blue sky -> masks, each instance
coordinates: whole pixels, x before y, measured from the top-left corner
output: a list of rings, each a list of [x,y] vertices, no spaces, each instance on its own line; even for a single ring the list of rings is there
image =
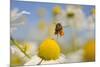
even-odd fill
[[[27,15],[27,25],[22,28],[21,28],[14,34],[15,38],[17,36],[19,38],[23,38],[21,39],[26,38],[24,37],[28,34],[29,28],[30,30],[29,26],[32,27],[30,26],[34,26],[38,23],[39,19],[38,15],[36,14],[37,10],[38,9],[42,7],[46,9],[47,12],[46,17],[46,21],[49,22],[50,22],[52,18],[52,13],[51,15],[52,11],[51,13],[53,7],[56,5],[60,5],[62,9],[65,9],[67,5],[68,4],[59,4],[55,3],[57,4],[52,3],[48,3],[34,2],[27,2],[19,1],[11,0],[11,10],[15,8],[18,8],[21,12],[23,10],[27,11],[31,13],[30,15]],[[90,14],[91,9],[95,8],[94,7],[93,5],[83,5],[84,8],[83,9],[84,12],[86,16],[87,18]]]
[[[12,0],[11,5],[11,10],[15,8],[17,8],[21,10],[25,10],[30,12],[31,13],[28,17],[29,24],[30,23],[36,23],[37,22],[39,17],[37,16],[36,11],[38,9],[42,7],[46,9],[47,13],[46,18],[47,21],[50,21],[52,16],[51,12],[52,13],[51,11],[52,9],[55,5],[59,5],[63,8],[61,9],[65,9],[67,5],[65,4],[58,4],[48,3],[34,2],[26,2],[20,1]],[[94,8],[94,6],[88,5],[83,5],[84,9],[83,7],[83,10],[87,17],[89,15],[92,8]]]

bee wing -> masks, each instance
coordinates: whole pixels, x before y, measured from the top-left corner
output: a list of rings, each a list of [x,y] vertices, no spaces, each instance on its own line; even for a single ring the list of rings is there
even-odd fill
[[[64,28],[68,28],[70,26],[68,25],[64,26],[62,27]]]
[[[48,29],[48,35],[50,36],[54,35],[55,29],[55,24],[50,24],[49,28]]]

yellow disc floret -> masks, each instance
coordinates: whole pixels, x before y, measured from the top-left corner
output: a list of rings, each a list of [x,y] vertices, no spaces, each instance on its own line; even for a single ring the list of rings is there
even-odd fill
[[[95,40],[90,40],[85,44],[84,51],[84,61],[95,61]]]
[[[38,25],[38,27],[40,31],[44,31],[46,28],[46,23],[44,21],[40,21]]]
[[[58,5],[54,7],[53,10],[53,14],[56,15],[62,12],[61,11],[60,5],[59,7]]]
[[[91,14],[94,14],[94,16],[96,12],[95,9],[92,9],[91,12]]]
[[[22,58],[19,58],[19,56],[13,54],[12,56],[11,54],[11,62],[10,60],[12,66],[13,65],[19,65],[23,63],[24,62],[20,59]]]
[[[48,38],[49,39],[44,40],[42,44],[40,45],[39,50],[38,56],[44,60],[55,60],[59,58],[60,54],[60,48],[56,41],[52,39]]]

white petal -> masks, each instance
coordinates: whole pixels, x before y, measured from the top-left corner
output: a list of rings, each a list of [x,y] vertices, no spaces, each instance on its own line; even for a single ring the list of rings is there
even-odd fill
[[[41,60],[37,55],[34,55],[29,61],[24,64],[25,65],[34,65],[38,64]]]
[[[19,59],[21,59],[25,62],[29,61],[29,58],[26,57],[21,51],[21,50],[14,45],[12,45],[11,48],[11,56],[16,55],[19,57],[21,58]],[[26,51],[27,54],[31,56],[35,55],[37,52],[37,47],[35,43],[31,42],[30,41],[29,45],[31,48]]]
[[[51,60],[47,61],[43,60],[41,64],[55,64],[62,63],[66,62],[66,59],[64,55],[63,54],[58,58],[60,59],[55,60]],[[41,61],[41,57],[40,59],[36,54],[35,56],[33,56],[31,60],[24,64],[25,65],[36,65]]]
[[[46,61],[44,59],[41,64],[54,64],[67,63],[77,62],[81,62],[82,60],[83,50],[80,50],[76,51],[77,52],[67,54],[67,56],[66,56],[62,54],[59,59],[55,60]],[[33,56],[31,60],[24,64],[25,65],[36,65],[41,61],[41,57],[40,59],[36,54],[35,56]]]
[[[68,5],[70,6],[67,6],[66,13],[65,15],[68,13],[72,12],[74,15],[74,17],[72,18],[67,18],[66,16],[66,23],[70,25],[70,27],[74,29],[79,30],[83,29],[85,26],[86,21],[84,13],[80,7],[78,6],[73,5],[75,6],[71,5]]]
[[[82,62],[83,54],[83,50],[82,49],[77,51],[76,52],[67,54],[66,57],[66,61],[67,63],[78,62]]]

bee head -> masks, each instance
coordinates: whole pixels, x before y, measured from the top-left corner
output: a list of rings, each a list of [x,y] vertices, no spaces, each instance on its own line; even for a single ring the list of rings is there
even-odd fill
[[[56,30],[62,30],[62,25],[59,23],[57,23],[56,26]]]

